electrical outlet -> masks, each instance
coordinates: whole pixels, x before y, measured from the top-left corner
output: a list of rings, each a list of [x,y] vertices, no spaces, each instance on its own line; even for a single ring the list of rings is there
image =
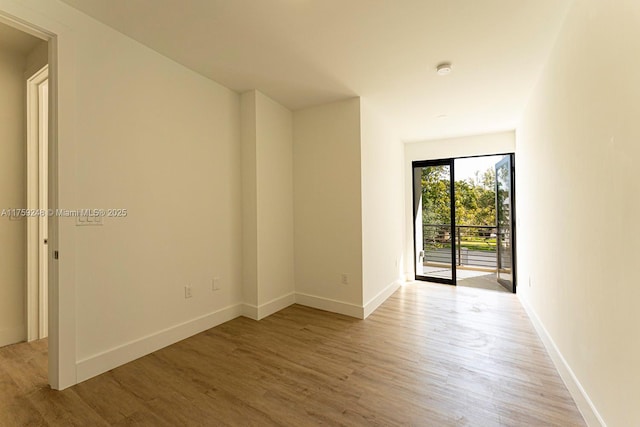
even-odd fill
[[[218,277],[214,277],[212,280],[212,291],[215,291],[213,292],[220,290],[220,280]]]
[[[341,275],[341,284],[344,285],[348,285],[349,283],[349,279],[348,275],[349,274],[343,273]]]
[[[190,284],[188,285],[186,285],[184,289],[185,293],[185,299],[191,298],[192,296],[192,288]]]

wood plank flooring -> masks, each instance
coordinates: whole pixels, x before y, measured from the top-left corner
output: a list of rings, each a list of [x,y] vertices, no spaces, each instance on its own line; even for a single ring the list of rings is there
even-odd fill
[[[46,375],[46,341],[0,348],[0,426],[236,426],[305,425],[388,426],[403,425],[428,426],[585,426],[582,418],[515,295],[425,283],[412,283],[401,288],[365,321],[294,305],[259,322],[238,318],[59,393],[48,389]]]

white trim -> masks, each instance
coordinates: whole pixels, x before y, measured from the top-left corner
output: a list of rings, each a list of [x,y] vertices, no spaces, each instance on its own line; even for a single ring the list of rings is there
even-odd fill
[[[40,176],[39,179],[39,196],[40,208],[48,211],[48,176],[49,172],[48,145],[49,119],[48,82],[48,64],[46,67],[46,74],[47,78],[38,86],[39,100],[39,113],[38,118],[39,134],[38,155]],[[43,216],[38,218],[39,224],[39,238],[38,245],[39,255],[38,259],[39,269],[38,296],[39,314],[38,312],[39,319],[38,330],[40,339],[44,338],[48,336],[48,246],[48,217]]]
[[[254,320],[261,320],[295,303],[296,302],[295,293],[291,291],[291,293],[278,297],[258,306],[250,304],[243,304],[242,313],[243,316]]]
[[[81,360],[76,363],[77,381],[81,382],[137,359],[199,333],[212,328],[240,316],[248,317],[254,320],[260,320],[295,303],[323,310],[363,319],[365,310],[370,310],[369,314],[399,288],[400,283],[396,281],[389,285],[368,303],[366,309],[356,305],[306,294],[290,293],[274,299],[258,306],[240,303],[221,309],[200,317],[166,329]]]
[[[368,302],[364,306],[363,314],[365,319],[371,314],[383,303],[397,290],[401,287],[401,283],[398,279],[390,284],[382,290]]]
[[[259,306],[258,307],[258,320],[262,319],[271,315],[295,303],[296,301],[296,296],[294,292],[292,292],[277,298],[273,299]]]
[[[43,89],[48,80],[48,65],[45,66],[28,78],[26,83],[27,95],[27,208],[32,210],[47,209],[46,196],[47,192],[43,185],[47,183],[46,174],[46,137],[48,129],[48,120],[45,116],[47,108],[42,102],[47,102]],[[42,242],[46,234],[46,217],[27,217],[27,340],[31,341],[46,337],[47,322],[46,295],[47,256],[42,247]]]
[[[588,426],[593,427],[606,427],[606,423],[603,419],[571,368],[565,359],[534,310],[529,304],[527,300],[523,297],[521,293],[516,293],[544,345],[562,379],[567,387]]]
[[[256,305],[248,304],[242,304],[242,316],[253,320],[259,320],[258,317],[258,308]]]
[[[168,346],[243,315],[243,304],[235,304],[163,330],[84,359],[77,362],[77,381],[81,382],[96,376]]]
[[[353,304],[326,298],[302,293],[296,293],[295,298],[295,302],[298,304],[314,308],[327,311],[354,317],[360,319],[364,319],[364,311],[363,307]]]

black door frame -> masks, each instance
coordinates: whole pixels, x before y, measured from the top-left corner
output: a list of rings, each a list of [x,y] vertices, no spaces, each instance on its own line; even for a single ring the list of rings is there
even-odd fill
[[[412,164],[413,222],[414,269],[416,280],[427,281],[452,285],[456,285],[457,281],[456,273],[455,234],[455,185],[454,181],[455,177],[454,162],[454,158],[447,159],[413,161]],[[416,225],[417,215],[423,212],[417,212],[417,207],[415,174],[414,172],[416,168],[430,167],[432,166],[449,166],[450,182],[450,213],[451,235],[452,244],[451,245],[451,279],[442,278],[430,276],[417,275],[416,229]]]
[[[517,287],[517,267],[516,244],[516,192],[515,169],[515,153],[511,152],[502,153],[462,156],[441,159],[412,161],[412,195],[413,203],[412,207],[413,213],[413,258],[415,279],[421,281],[427,281],[452,285],[457,286],[456,266],[457,262],[456,257],[455,244],[452,244],[452,280],[418,275],[417,270],[416,231],[416,221],[417,217],[416,206],[416,193],[415,189],[416,185],[414,171],[416,167],[450,165],[451,181],[450,185],[451,195],[451,222],[455,227],[455,176],[454,164],[456,159],[461,159],[481,157],[502,156],[510,156],[511,166],[510,174],[512,191],[511,218],[512,240],[511,244],[512,260],[512,269],[513,293],[516,293]]]

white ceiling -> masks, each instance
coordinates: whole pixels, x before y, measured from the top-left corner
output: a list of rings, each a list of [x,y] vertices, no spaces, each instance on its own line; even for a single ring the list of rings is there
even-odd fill
[[[0,23],[0,49],[14,52],[26,55],[33,51],[37,45],[43,41],[40,39],[2,23]]]
[[[412,141],[514,129],[549,53],[571,0],[62,0],[69,4],[180,63],[238,92],[256,88],[293,110],[358,95],[366,98],[388,118],[404,141]],[[453,61],[454,72],[446,77],[436,76],[435,67],[440,61]]]

